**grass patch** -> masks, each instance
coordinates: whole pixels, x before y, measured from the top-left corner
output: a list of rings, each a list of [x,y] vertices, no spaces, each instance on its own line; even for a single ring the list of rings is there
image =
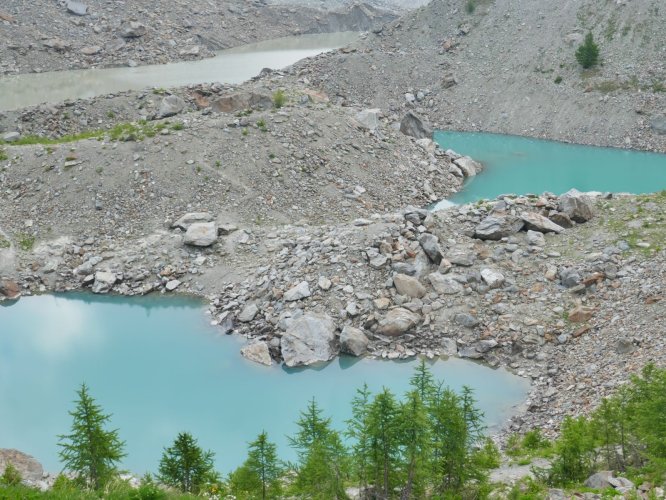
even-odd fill
[[[33,145],[52,145],[68,143],[88,139],[99,139],[103,137],[103,131],[93,130],[94,131],[89,131],[71,135],[67,135],[56,138],[50,138],[34,135],[25,136],[11,143],[9,143],[0,140],[0,144],[11,144],[12,146]]]
[[[35,236],[24,233],[20,233],[18,236],[18,247],[25,251],[30,251],[33,249],[35,242]]]
[[[257,127],[263,132],[267,132],[268,131],[267,126],[265,120],[261,119],[256,122]]]
[[[529,431],[522,436],[514,434],[508,439],[506,450],[507,455],[515,459],[518,465],[528,465],[533,459],[538,457],[545,458],[550,458],[554,455],[553,443],[542,435],[539,427]]]
[[[4,161],[8,159],[8,157],[4,149],[0,149],[0,161]]]
[[[286,96],[283,90],[277,90],[273,95],[273,104],[276,109],[279,109],[283,107],[286,103]]]
[[[11,247],[11,243],[6,239],[4,237],[0,236],[0,249],[6,249]]]

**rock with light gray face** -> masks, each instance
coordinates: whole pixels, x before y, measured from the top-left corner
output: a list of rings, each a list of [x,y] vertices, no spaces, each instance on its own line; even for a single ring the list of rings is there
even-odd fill
[[[554,232],[559,233],[563,232],[564,228],[556,224],[545,217],[539,214],[531,212],[523,212],[520,216],[521,220],[524,222],[525,228],[544,233]]]
[[[3,141],[6,142],[14,142],[20,139],[21,136],[19,132],[13,131],[11,132],[5,133],[2,137]]]
[[[521,219],[511,216],[506,216],[492,215],[485,218],[475,229],[475,238],[486,240],[500,240],[518,232],[523,228],[524,223]]]
[[[491,269],[486,268],[481,270],[480,274],[485,283],[492,289],[499,288],[504,284],[505,278],[503,274],[497,270]]]
[[[457,165],[464,175],[466,177],[471,177],[475,176],[483,170],[483,166],[478,162],[469,157],[465,156],[454,161],[455,165]]]
[[[214,220],[214,218],[211,213],[205,212],[193,212],[191,213],[187,213],[171,224],[171,228],[179,228],[185,231],[194,223],[203,222],[210,222]]]
[[[395,308],[388,312],[384,318],[379,323],[379,333],[384,335],[393,337],[402,335],[413,328],[420,322],[421,318],[418,314],[412,312],[404,308]]]
[[[656,117],[651,120],[650,124],[653,131],[658,134],[662,135],[666,135],[666,116],[661,117]]]
[[[141,37],[145,35],[147,31],[146,26],[139,22],[133,21],[129,21],[131,22],[126,22],[121,26],[119,34],[123,38],[129,39],[133,38],[137,38]]]
[[[92,288],[92,292],[98,294],[108,293],[117,281],[117,277],[115,273],[103,271],[97,271],[94,276],[94,282]]]
[[[42,480],[44,475],[44,471],[42,465],[33,457],[15,449],[0,449],[0,471],[4,471],[9,464],[12,464],[18,471],[24,481],[35,482]]]
[[[178,96],[174,95],[169,95],[162,99],[159,109],[156,115],[156,119],[160,119],[173,116],[182,112],[186,105],[185,101]]]
[[[86,16],[88,9],[87,5],[77,1],[73,0],[68,0],[66,6],[67,10],[71,13],[78,16]]]
[[[256,363],[268,366],[271,366],[273,362],[270,353],[268,343],[261,341],[245,345],[241,350],[241,355],[247,359]]]
[[[558,210],[566,215],[572,220],[579,223],[587,222],[593,218],[593,201],[589,196],[575,189],[571,189],[571,190],[559,197]]]
[[[374,131],[378,128],[380,123],[379,118],[381,114],[381,109],[366,109],[356,114],[356,120],[360,125],[363,128],[370,131]]]
[[[349,326],[345,326],[340,335],[340,341],[341,351],[348,354],[358,357],[364,355],[367,351],[369,340],[362,330]]]
[[[461,293],[463,290],[463,286],[450,275],[444,275],[438,272],[434,272],[427,276],[434,289],[440,294],[451,295]]]
[[[201,247],[207,247],[213,245],[217,240],[218,233],[216,224],[213,222],[205,222],[203,223],[194,223],[190,225],[186,232],[183,240],[186,245]]]
[[[425,296],[427,292],[425,287],[415,278],[404,274],[396,274],[393,279],[394,285],[399,294],[412,298],[421,298]]]
[[[300,300],[304,298],[310,297],[311,293],[308,282],[306,281],[302,281],[297,285],[285,292],[283,297],[285,301],[290,302],[296,301]]]
[[[281,352],[286,366],[291,367],[311,365],[317,363],[331,361],[338,353],[338,347],[335,333],[336,325],[330,316],[323,314],[306,314],[289,322],[287,329],[281,340]]]
[[[255,318],[259,311],[258,306],[254,303],[246,305],[238,316],[238,321],[242,323],[246,323],[251,322]]]

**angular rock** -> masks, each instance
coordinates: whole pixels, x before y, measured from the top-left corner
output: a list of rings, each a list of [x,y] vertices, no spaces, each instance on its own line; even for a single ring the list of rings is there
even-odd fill
[[[465,156],[455,160],[454,164],[458,166],[466,178],[467,177],[472,177],[476,175],[483,170],[483,166],[478,162],[469,157]]]
[[[428,278],[434,288],[439,294],[452,295],[460,293],[463,291],[463,286],[451,276],[447,275],[443,275],[438,272],[428,274]]]
[[[200,222],[196,223],[192,223],[187,230],[184,237],[184,244],[199,247],[207,247],[212,245],[217,241],[218,233],[216,224],[213,222]]]
[[[407,309],[402,308],[391,309],[387,314],[379,323],[379,333],[384,335],[393,337],[402,335],[414,327],[420,322],[421,318],[418,314],[413,313]]]
[[[559,197],[558,207],[559,211],[567,215],[572,220],[579,223],[587,222],[593,218],[593,203],[591,198],[587,195],[575,189],[571,189],[571,190]]]
[[[482,269],[480,273],[482,278],[487,285],[492,289],[499,288],[504,284],[505,278],[503,274],[496,270],[490,269]]]
[[[318,280],[318,285],[320,289],[326,291],[330,289],[332,285],[332,284],[331,280],[323,276],[320,276]]]
[[[441,338],[441,346],[442,354],[446,356],[455,356],[458,351],[457,343],[454,339],[448,338]]]
[[[661,117],[656,117],[651,120],[650,125],[653,131],[658,134],[662,135],[666,135],[666,116]]]
[[[400,126],[400,131],[404,134],[419,139],[426,138],[431,139],[433,135],[433,130],[417,115],[413,112],[409,111],[402,120]]]
[[[297,285],[285,292],[283,297],[285,301],[289,302],[296,301],[306,298],[311,296],[311,292],[307,281],[302,281]]]
[[[6,133],[2,136],[4,142],[13,142],[18,141],[21,137],[20,133],[15,131],[10,132]]]
[[[36,482],[42,480],[44,475],[44,471],[42,465],[33,457],[15,449],[0,449],[0,471],[4,471],[9,464],[12,464],[18,471],[23,479],[32,482]]]
[[[529,229],[545,233],[553,232],[560,233],[564,231],[564,228],[556,224],[545,217],[539,214],[531,212],[524,212],[519,216],[525,225],[524,227],[529,230]]]
[[[421,298],[425,296],[427,292],[425,287],[415,278],[404,274],[396,274],[393,279],[394,285],[399,294],[402,295],[413,298]]]
[[[165,288],[168,291],[173,291],[181,285],[181,282],[178,280],[171,280],[166,283]]]
[[[81,49],[80,52],[84,55],[90,56],[98,54],[102,51],[102,47],[97,45],[93,45],[95,46],[87,46]]]
[[[255,318],[259,311],[258,305],[252,303],[245,306],[237,318],[239,322],[246,323],[251,322]]]
[[[381,113],[381,109],[366,109],[356,114],[356,120],[362,128],[370,131],[374,131],[378,128],[380,124],[379,120]]]
[[[67,10],[71,13],[78,16],[84,16],[87,14],[88,6],[80,2],[73,0],[68,0],[66,6]]]
[[[475,238],[486,240],[492,240],[497,241],[516,233],[522,229],[525,223],[520,219],[512,216],[504,216],[492,215],[485,218],[475,229]]]
[[[160,119],[173,116],[183,111],[186,104],[184,100],[178,96],[174,95],[169,95],[162,99],[159,109],[157,113],[156,118]]]
[[[94,276],[94,282],[92,288],[92,293],[99,294],[108,293],[117,281],[116,273],[101,271],[97,271]]]
[[[548,218],[553,222],[558,225],[566,229],[573,227],[574,224],[567,214],[559,212],[553,212],[555,213],[550,213]]]
[[[128,39],[137,38],[141,37],[145,35],[147,31],[146,26],[139,22],[131,21],[122,25],[119,33],[122,38]]]
[[[613,476],[612,471],[601,471],[594,474],[587,479],[584,484],[586,487],[596,489],[605,489],[613,486],[611,484],[609,481]]]
[[[461,326],[468,328],[473,328],[479,325],[480,321],[474,316],[468,313],[456,313],[453,318],[454,322]]]
[[[286,331],[281,340],[281,350],[285,365],[289,367],[306,366],[316,363],[329,361],[337,355],[338,351],[335,332],[336,326],[332,318],[327,315],[305,314],[289,323]]]
[[[194,212],[192,213],[188,213],[184,215],[175,222],[171,224],[171,228],[179,228],[185,231],[194,223],[203,222],[209,222],[213,221],[214,217],[210,213],[206,212]]]
[[[439,239],[434,235],[430,233],[423,233],[419,239],[419,243],[430,260],[436,264],[440,264],[442,260],[443,256],[442,250],[439,244]]]
[[[388,258],[384,255],[380,254],[369,261],[369,265],[374,269],[379,269],[383,268],[387,265],[388,261]]]
[[[576,323],[586,322],[592,318],[594,314],[594,309],[581,305],[576,306],[576,307],[569,311],[568,316],[569,321]]]
[[[0,295],[10,300],[18,300],[21,296],[21,291],[19,285],[13,281],[6,280],[4,281],[0,281]]]
[[[364,355],[367,351],[369,340],[362,330],[349,326],[345,326],[340,335],[340,343],[341,351],[348,354],[358,357]]]
[[[545,246],[546,242],[543,233],[537,231],[527,230],[527,241],[529,245],[538,246]]]
[[[256,363],[268,366],[271,366],[273,362],[270,353],[268,344],[262,341],[258,341],[247,345],[241,348],[241,355],[247,359]]]

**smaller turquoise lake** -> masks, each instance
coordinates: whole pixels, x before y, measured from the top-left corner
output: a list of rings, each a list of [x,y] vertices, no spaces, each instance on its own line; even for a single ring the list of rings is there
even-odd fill
[[[356,391],[365,381],[375,393],[385,386],[402,395],[408,386],[416,361],[404,362],[341,358],[319,369],[286,370],[279,366],[267,367],[251,363],[240,356],[241,339],[231,336],[220,336],[217,329],[211,326],[202,303],[193,299],[155,296],[132,298],[68,294],[21,298],[17,303],[0,305],[0,448],[16,448],[37,457],[48,471],[59,472],[57,435],[69,432],[75,391],[85,380],[93,396],[106,412],[113,413],[111,424],[126,442],[128,455],[121,466],[134,472],[156,471],[163,448],[171,443],[179,431],[190,431],[202,446],[215,452],[219,471],[228,472],[245,460],[247,444],[263,430],[276,442],[281,459],[292,460],[296,457],[287,444],[286,436],[295,433],[297,416],[314,395],[339,430],[350,416],[349,404]],[[467,384],[473,388],[489,427],[506,421],[528,394],[529,382],[502,369],[495,370],[472,362],[454,358],[430,364],[434,375],[456,390]]]
[[[521,194],[550,192],[561,194],[573,188],[583,191],[649,193],[666,189],[666,155],[639,151],[576,145],[553,141],[486,133],[436,131],[434,139],[444,150],[451,149],[460,154],[469,156],[483,164],[486,170],[467,181],[461,191],[447,201],[459,204],[494,198],[502,194]]]

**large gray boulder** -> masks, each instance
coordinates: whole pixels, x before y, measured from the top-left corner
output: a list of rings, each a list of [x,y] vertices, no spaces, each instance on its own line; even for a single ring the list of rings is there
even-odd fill
[[[440,264],[443,257],[443,253],[439,243],[439,239],[434,235],[430,233],[424,233],[419,237],[419,242],[424,251],[430,260],[436,264]]]
[[[207,247],[213,245],[217,240],[218,232],[216,224],[213,222],[202,222],[200,223],[194,223],[189,226],[186,232],[183,240],[186,245],[201,247]]]
[[[400,130],[403,134],[420,139],[426,138],[431,139],[433,135],[433,130],[417,115],[413,112],[409,111],[402,120],[400,126]]]
[[[524,212],[519,216],[525,225],[524,227],[529,230],[538,231],[544,233],[551,233],[549,232],[559,233],[563,232],[564,228],[556,224],[545,217],[539,214],[531,212]]]
[[[270,353],[268,343],[261,341],[245,345],[241,350],[241,355],[251,361],[268,366],[272,366],[272,359]]]
[[[119,34],[123,38],[128,39],[137,38],[141,37],[145,35],[147,31],[146,26],[139,22],[133,21],[122,23]]]
[[[186,104],[184,100],[178,96],[174,95],[170,95],[162,99],[160,107],[156,115],[158,119],[169,117],[176,115],[183,111]]]
[[[650,124],[653,131],[658,134],[662,135],[666,135],[666,116],[662,117],[656,117],[651,120]]]
[[[463,286],[457,281],[456,281],[452,275],[444,275],[438,272],[434,272],[427,276],[434,289],[440,294],[447,295],[452,295],[460,293],[463,291]]]
[[[97,271],[94,276],[94,282],[92,288],[92,292],[98,294],[108,293],[117,281],[117,277],[115,273],[111,272],[103,271]]]
[[[66,6],[67,10],[71,13],[78,16],[84,16],[87,14],[88,6],[80,2],[73,0],[68,0]]]
[[[394,285],[399,294],[412,298],[421,298],[425,296],[427,292],[425,287],[415,278],[404,274],[396,274],[393,279]]]
[[[421,318],[418,314],[412,312],[404,308],[395,308],[388,312],[386,316],[379,322],[379,333],[384,335],[393,337],[402,335],[413,328],[420,322]]]
[[[290,302],[300,300],[311,296],[311,292],[307,281],[302,281],[297,285],[285,292],[283,297],[285,301]]]
[[[362,330],[349,326],[345,326],[340,335],[340,346],[342,352],[358,357],[364,355],[367,351],[369,340]]]
[[[360,126],[362,128],[370,131],[374,131],[378,129],[380,124],[379,120],[381,113],[381,109],[366,109],[356,114],[356,120]]]
[[[613,477],[613,471],[601,471],[596,473],[591,476],[585,481],[584,486],[595,489],[604,489],[608,488],[612,486],[609,480]]]
[[[506,216],[492,215],[485,218],[475,229],[475,238],[486,240],[493,240],[497,241],[516,233],[522,229],[525,223],[520,219],[512,216]]]
[[[558,207],[559,211],[565,214],[572,220],[581,223],[587,222],[593,218],[593,203],[591,198],[587,195],[575,189],[572,189],[561,196],[559,199]]]
[[[335,332],[336,326],[332,318],[324,314],[306,314],[290,322],[285,333],[282,337],[281,344],[282,356],[287,367],[306,366],[329,361],[337,355],[338,349]]]
[[[467,156],[465,156],[454,160],[454,164],[461,170],[465,177],[474,177],[483,170],[482,164],[478,162]]]
[[[171,228],[179,228],[185,231],[194,223],[206,222],[210,222],[214,220],[214,218],[211,213],[205,212],[193,212],[191,213],[187,213],[171,224]]]
[[[7,466],[11,464],[17,469],[24,481],[35,482],[39,481],[43,479],[44,473],[42,465],[33,457],[15,449],[0,449],[0,475],[4,472]]]

